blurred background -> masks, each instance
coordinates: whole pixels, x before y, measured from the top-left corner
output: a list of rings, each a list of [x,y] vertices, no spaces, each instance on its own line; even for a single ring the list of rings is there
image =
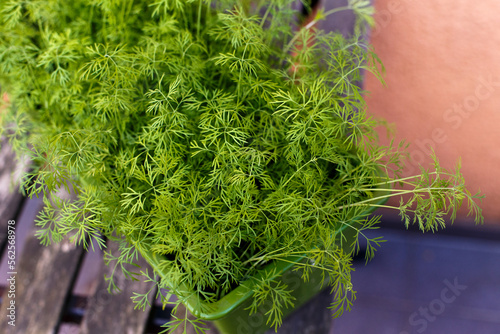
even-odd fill
[[[499,226],[500,216],[500,186],[495,176],[500,162],[500,129],[498,125],[500,121],[500,33],[497,15],[500,11],[500,2],[493,0],[485,0],[478,2],[463,0],[438,0],[429,2],[406,0],[375,0],[375,25],[370,38],[374,49],[386,67],[386,87],[371,75],[367,75],[365,83],[369,111],[374,115],[383,117],[396,125],[398,139],[406,139],[411,143],[410,150],[413,163],[407,170],[408,174],[416,173],[418,163],[429,163],[430,148],[434,149],[444,166],[451,168],[461,156],[465,178],[471,191],[481,190],[486,196],[483,202],[484,214],[488,225]]]
[[[453,226],[434,234],[423,234],[410,227],[407,232],[395,212],[377,212],[384,215],[382,226],[370,236],[383,235],[387,241],[377,253],[374,259],[366,264],[363,258],[355,259],[355,271],[352,277],[357,296],[352,311],[328,324],[331,334],[400,334],[417,333],[500,334],[500,182],[495,173],[500,167],[500,57],[499,0],[440,0],[426,1],[408,0],[375,0],[375,25],[367,38],[386,67],[385,86],[368,73],[364,82],[369,113],[394,124],[396,139],[409,141],[412,161],[406,171],[407,175],[418,173],[418,164],[430,163],[429,154],[433,148],[444,167],[451,168],[462,157],[462,170],[470,191],[481,190],[486,196],[483,202],[485,224],[477,227],[464,211]],[[119,303],[107,295],[103,276],[107,269],[102,264],[102,253],[94,252],[85,255],[79,250],[64,244],[51,253],[40,247],[33,233],[35,215],[42,205],[41,199],[25,199],[8,191],[11,173],[23,168],[13,163],[13,155],[4,144],[0,153],[0,227],[5,231],[7,219],[16,218],[18,251],[16,255],[19,267],[18,289],[28,285],[43,288],[43,292],[25,291],[26,300],[17,300],[21,304],[33,303],[32,308],[47,308],[46,327],[57,327],[59,333],[91,333],[100,319],[112,318],[116,322],[129,322],[130,333],[156,333],[163,322],[168,321],[170,309],[162,310],[158,302],[147,312],[134,313],[125,307],[131,305],[128,295]],[[321,29],[351,34],[355,18],[348,12],[340,12],[319,23]],[[3,250],[0,271],[0,288],[4,298],[8,292],[7,252]],[[328,9],[347,5],[347,0],[323,0],[319,3]],[[54,280],[52,268],[64,267],[68,278],[61,276]],[[62,255],[79,259],[77,264],[63,259],[56,263],[51,260]],[[37,255],[20,263],[23,252]],[[29,317],[30,308],[26,308],[18,317]],[[49,313],[58,307],[64,309],[61,315]],[[1,234],[0,245],[7,235]],[[122,306],[124,310],[107,308]],[[313,332],[321,334],[329,332],[324,330]],[[381,130],[381,138],[385,139],[385,132]],[[5,317],[3,305],[0,316]],[[278,333],[291,333],[284,329]]]
[[[435,234],[423,234],[414,230],[406,231],[395,212],[378,211],[384,214],[383,226],[375,235],[383,235],[387,241],[367,266],[363,261],[357,262],[353,278],[358,297],[351,312],[334,321],[331,333],[385,333],[390,334],[425,333],[500,333],[500,182],[496,174],[500,165],[500,35],[499,22],[500,2],[493,0],[472,1],[466,0],[441,0],[427,1],[405,0],[375,0],[375,25],[368,39],[385,66],[385,86],[369,73],[364,82],[369,113],[377,117],[382,117],[395,125],[396,139],[409,141],[412,162],[406,170],[407,175],[418,173],[418,164],[428,164],[431,148],[435,151],[443,166],[451,169],[461,157],[463,174],[471,192],[481,191],[486,197],[483,202],[485,221],[484,226],[476,226],[464,211],[454,225]],[[325,6],[338,6],[342,1],[324,0]],[[334,25],[331,17],[323,26]]]

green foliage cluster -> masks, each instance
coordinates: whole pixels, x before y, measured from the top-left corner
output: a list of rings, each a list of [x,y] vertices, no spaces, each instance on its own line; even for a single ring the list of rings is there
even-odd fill
[[[186,286],[205,301],[218,300],[270,261],[302,253],[311,259],[310,264],[322,269],[337,299],[332,306],[337,316],[350,307],[354,296],[350,280],[352,247],[367,229],[375,228],[379,217],[368,217],[367,208],[385,206],[379,201],[392,196],[401,196],[400,212],[406,224],[418,223],[422,230],[434,230],[443,225],[446,213],[455,214],[464,198],[479,221],[482,216],[459,171],[449,172],[438,167],[411,178],[399,177],[405,158],[403,145],[385,147],[378,144],[374,129],[379,123],[367,116],[359,83],[364,69],[378,75],[379,61],[359,37],[345,38],[338,34],[298,28],[295,0],[250,1],[166,0],[5,0],[0,3],[0,83],[13,102],[4,118],[4,133],[18,152],[30,156],[34,166],[25,179],[24,188],[30,196],[46,196],[46,207],[38,218],[39,236],[44,245],[67,236],[87,247],[104,246],[104,237],[120,240],[120,254],[106,254],[118,267],[134,262],[142,248],[166,256],[162,266],[167,275],[158,282],[159,288]],[[269,314],[272,325],[279,326],[283,308],[294,305],[286,286],[269,278],[256,282],[253,309],[270,297],[276,302]],[[351,0],[345,9],[353,9],[359,18],[358,32],[372,13],[367,1]],[[55,195],[62,186],[78,194],[78,201],[66,202]],[[368,240],[370,257],[381,239]],[[139,294],[133,298],[141,308],[148,300]],[[346,230],[354,230],[355,241],[345,238]],[[363,222],[355,226],[349,222],[356,216]],[[156,276],[142,272],[151,281]],[[393,188],[398,183],[408,187]]]

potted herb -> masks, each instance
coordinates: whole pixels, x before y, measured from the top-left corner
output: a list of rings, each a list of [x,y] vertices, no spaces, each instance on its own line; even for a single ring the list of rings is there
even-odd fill
[[[476,196],[467,191],[460,171],[443,171],[436,158],[433,168],[413,177],[400,177],[406,155],[404,145],[380,146],[374,129],[379,123],[367,116],[359,83],[363,69],[378,74],[379,60],[357,35],[350,39],[294,26],[297,17],[292,0],[258,1],[159,0],[155,2],[106,0],[95,2],[85,0],[66,1],[4,0],[0,5],[0,84],[10,98],[9,112],[2,115],[6,134],[18,153],[31,155],[33,169],[25,178],[24,189],[30,196],[50,197],[38,219],[38,236],[44,244],[69,236],[86,247],[105,247],[104,237],[120,241],[120,254],[107,254],[119,264],[134,262],[140,252],[153,265],[155,273],[141,272],[147,279],[158,280],[159,294],[168,302],[167,288],[190,306],[193,313],[207,319],[219,319],[220,329],[234,334],[231,311],[263,314],[267,320],[262,326],[279,327],[284,314],[308,298],[296,292],[304,290],[318,291],[322,285],[329,285],[334,293],[333,311],[336,316],[350,308],[354,295],[350,279],[351,257],[364,230],[375,228],[379,218],[370,216],[371,210],[382,206],[398,209],[406,226],[416,222],[423,231],[442,228],[448,213],[452,220],[464,199],[478,222],[482,219]],[[351,0],[348,7],[359,17],[359,34],[371,11],[367,1]],[[61,186],[78,194],[78,201],[69,203],[54,196]],[[171,322],[170,329],[189,321],[201,332],[204,325],[186,318]],[[398,207],[383,204],[387,197],[402,198]],[[368,257],[382,240],[368,240]],[[133,298],[141,308],[148,299],[138,294]],[[306,282],[306,289],[294,285],[297,280]],[[318,12],[318,19],[329,14]]]

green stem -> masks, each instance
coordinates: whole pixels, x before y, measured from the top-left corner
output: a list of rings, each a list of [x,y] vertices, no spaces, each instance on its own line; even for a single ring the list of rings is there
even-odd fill
[[[332,210],[341,210],[352,207],[359,206],[363,206],[365,203],[371,206],[375,206],[377,204],[368,204],[371,202],[384,199],[407,194],[413,194],[417,193],[428,192],[431,190],[450,190],[451,188],[444,187],[440,188],[428,187],[430,188],[407,190],[382,189],[376,189],[382,191],[390,191],[392,192],[397,191],[397,194],[391,193],[386,195],[374,197],[366,200],[350,204],[344,205],[337,207]],[[364,189],[365,191],[368,190],[372,191],[373,189]],[[363,191],[363,188],[358,190]]]
[[[199,0],[197,20],[197,37],[199,41],[200,39],[201,21],[202,4],[202,0]]]
[[[317,23],[317,20],[312,20],[310,23],[300,29],[290,41],[284,49],[286,54],[287,53],[288,53],[299,37],[300,36],[300,32],[304,29],[309,29]],[[340,7],[336,8],[324,13],[324,18],[328,17],[330,15],[341,11],[353,9],[352,8],[351,6],[343,6],[345,7]]]
[[[262,29],[266,21],[272,7],[273,6],[268,6],[265,13],[262,18],[261,21],[260,26]]]

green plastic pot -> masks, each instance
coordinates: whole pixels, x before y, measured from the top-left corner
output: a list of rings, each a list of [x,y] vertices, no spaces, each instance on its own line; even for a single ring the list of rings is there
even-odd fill
[[[221,334],[261,334],[270,329],[270,324],[266,323],[268,318],[265,314],[268,310],[265,302],[263,307],[251,316],[249,307],[252,302],[252,290],[253,280],[249,279],[216,302],[212,303],[204,303],[193,293],[181,287],[177,287],[176,291],[184,296],[189,296],[184,303],[190,312],[196,317],[200,319],[211,321],[216,325]],[[293,267],[298,263],[307,260],[305,256],[295,256],[275,261],[267,265],[255,275],[255,279],[271,276],[284,283],[293,291],[294,307],[283,310],[283,318],[308,301],[327,286],[327,280],[323,280],[322,270],[313,267],[307,282],[302,279],[302,269]],[[345,251],[350,251],[349,247],[354,240],[356,224],[361,224],[358,217],[353,217],[349,226],[344,224],[341,228],[346,239],[343,247]],[[142,249],[141,252],[143,256],[161,277],[165,277],[160,264],[165,258],[152,252]],[[366,215],[374,211],[374,207],[367,207]],[[380,200],[375,204],[382,204],[386,200]]]

